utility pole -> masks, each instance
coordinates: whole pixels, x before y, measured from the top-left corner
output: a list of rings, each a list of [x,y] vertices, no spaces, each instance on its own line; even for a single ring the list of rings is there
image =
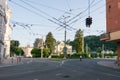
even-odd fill
[[[86,54],[88,54],[88,44],[86,42]]]
[[[102,52],[102,58],[104,58],[104,43],[102,46],[102,50],[103,54]]]
[[[83,30],[82,33],[82,51],[84,54],[84,39]]]
[[[65,28],[64,37],[64,58],[65,60],[67,56],[67,52],[66,41],[66,37],[67,33],[66,29],[67,25],[66,23],[66,19],[70,17],[71,16],[64,17],[66,16],[63,16],[64,22],[63,24],[65,25],[64,28]]]
[[[41,58],[43,58],[43,37],[42,35],[41,44]]]
[[[64,40],[65,38],[64,43],[64,59],[66,59],[67,53],[66,41],[66,35],[67,31],[66,30],[66,25],[65,28],[65,35]]]

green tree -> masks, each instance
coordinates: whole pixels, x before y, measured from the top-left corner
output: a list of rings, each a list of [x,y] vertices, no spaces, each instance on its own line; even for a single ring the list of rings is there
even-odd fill
[[[48,57],[50,54],[50,49],[48,48],[44,48],[43,51],[43,55],[44,57]]]
[[[45,44],[50,50],[50,53],[52,53],[54,48],[54,46],[56,42],[56,41],[51,32],[49,32],[46,37]]]
[[[32,56],[36,58],[39,57],[41,57],[41,50],[38,48],[33,48],[31,52]]]
[[[96,52],[101,53],[102,49],[101,47],[98,47],[96,51]]]
[[[20,47],[16,48],[15,47],[15,51],[16,55],[23,55],[24,53],[22,49],[23,48],[18,48]]]
[[[20,44],[19,41],[15,40],[11,40],[10,45],[10,50],[11,54],[9,55],[13,56],[14,54],[19,55],[23,55],[24,53],[22,49],[20,48],[19,47]]]
[[[117,47],[116,43],[114,42],[112,42],[100,41],[100,36],[92,35],[90,36],[86,36],[84,39],[84,44],[88,44],[89,48],[90,46],[91,51],[97,51],[98,48],[103,46],[104,44],[104,48],[105,50],[109,50],[116,51]]]
[[[67,40],[67,42],[66,43],[72,46],[72,51],[76,50],[75,49],[75,45],[74,41]]]
[[[75,45],[75,49],[77,53],[81,53],[82,52],[82,48],[83,42],[82,43],[83,37],[83,30],[82,32],[80,28],[77,32],[76,32],[74,41]]]

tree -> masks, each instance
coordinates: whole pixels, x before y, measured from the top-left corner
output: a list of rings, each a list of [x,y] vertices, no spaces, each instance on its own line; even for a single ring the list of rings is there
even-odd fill
[[[16,48],[15,49],[15,54],[18,55],[23,55],[24,53],[22,49],[23,48],[18,48],[20,47]]]
[[[68,44],[72,46],[72,51],[76,50],[75,49],[75,42],[73,41],[67,41],[67,45]]]
[[[82,43],[83,37],[83,30],[82,32],[80,28],[77,32],[76,32],[74,41],[75,45],[75,49],[77,53],[81,53],[82,51],[83,41]]]
[[[15,40],[11,40],[10,44],[10,48],[11,56],[15,55],[13,54],[19,55],[23,55],[24,53],[22,49],[20,48],[19,47],[20,44],[19,41]]]
[[[97,51],[98,48],[103,46],[104,44],[104,48],[105,50],[109,50],[116,51],[117,47],[116,43],[114,42],[110,42],[100,41],[100,36],[93,35],[89,36],[86,36],[84,39],[84,44],[88,44],[89,48],[90,46],[91,51],[94,51],[92,52]]]
[[[51,52],[52,54],[54,47],[56,41],[51,32],[49,32],[46,37],[45,44],[50,50],[50,54]]]
[[[50,54],[50,49],[46,47],[46,48],[43,49],[43,55],[44,57],[48,57]]]
[[[98,47],[96,51],[96,52],[101,53],[102,49],[101,47]]]
[[[32,56],[35,57],[41,57],[41,52],[39,48],[33,48],[31,52]]]

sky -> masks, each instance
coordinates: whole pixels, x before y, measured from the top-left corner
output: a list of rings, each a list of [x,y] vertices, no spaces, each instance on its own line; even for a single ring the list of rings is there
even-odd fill
[[[41,38],[43,37],[45,41],[46,35],[49,33],[47,32],[52,32],[52,33],[54,37],[57,41],[63,41],[64,39],[64,32],[65,30],[63,26],[60,26],[61,24],[63,25],[63,22],[69,22],[66,24],[69,24],[69,27],[67,27],[67,39],[73,40],[76,32],[79,29],[83,30],[84,34],[84,36],[95,35],[99,35],[105,32],[106,30],[106,15],[105,4],[105,0],[90,0],[90,3],[89,0],[12,0],[8,2],[8,4],[11,10],[11,16],[10,23],[13,27],[13,30],[11,36],[11,40],[19,40],[20,42],[20,46],[25,47],[23,46],[29,45],[33,46],[33,44],[36,38]],[[92,26],[91,24],[90,28],[86,27],[85,23],[85,19],[89,16],[91,16],[93,21]],[[90,14],[88,14],[89,12],[90,10]],[[90,4],[90,5],[88,4],[89,2]],[[89,6],[90,8],[87,7]]]

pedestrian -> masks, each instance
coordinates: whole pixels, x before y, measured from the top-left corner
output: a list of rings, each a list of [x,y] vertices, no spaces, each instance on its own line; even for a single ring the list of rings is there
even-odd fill
[[[80,54],[80,61],[82,61],[82,56]]]

